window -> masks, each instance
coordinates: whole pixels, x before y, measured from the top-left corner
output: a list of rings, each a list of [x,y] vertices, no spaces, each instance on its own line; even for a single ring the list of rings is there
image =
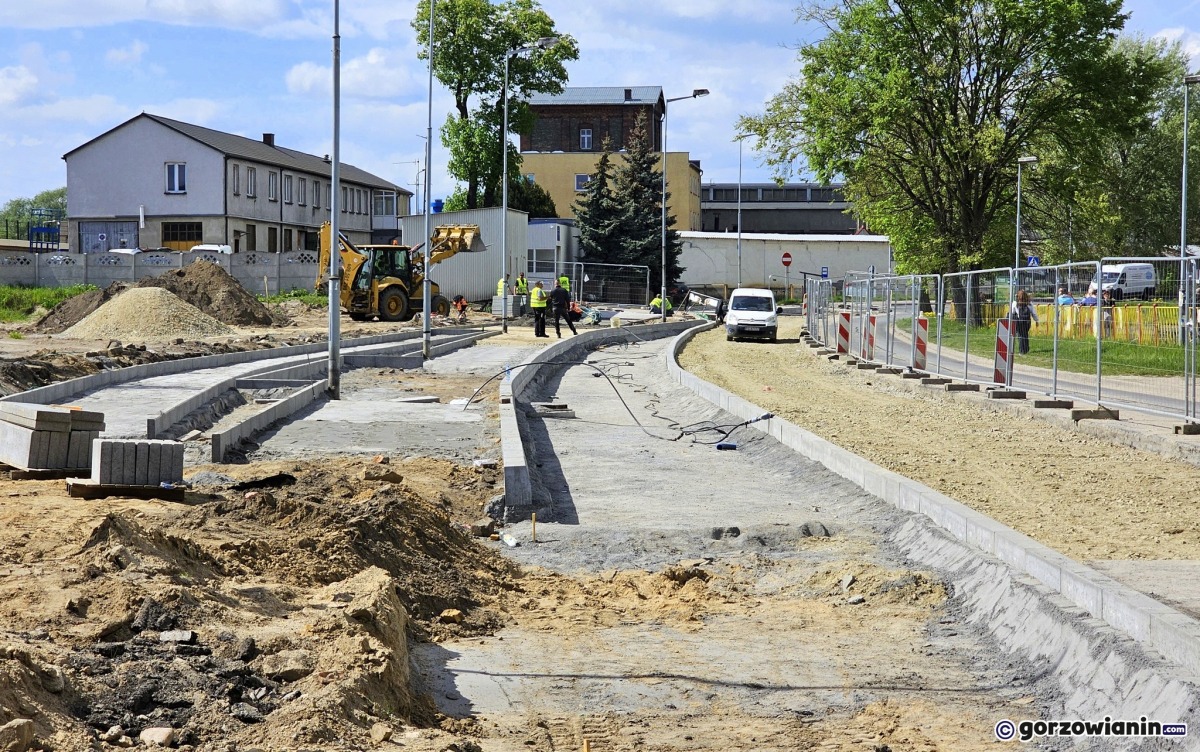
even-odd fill
[[[581,151],[590,151],[592,148],[592,129],[588,128],[581,128],[579,132],[579,147]]]
[[[251,198],[255,198],[257,194],[256,175],[256,169],[252,167],[247,167],[246,172],[246,195]],[[248,250],[254,250],[249,245],[248,244]]]
[[[527,260],[527,273],[532,274],[553,274],[555,270],[556,250],[552,248],[550,249],[529,249],[529,254]]]
[[[246,251],[257,251],[257,240],[256,225],[251,224],[247,224],[245,233],[246,239]],[[248,182],[249,180],[249,175],[253,170],[253,168],[248,168]]]
[[[590,174],[575,174],[575,192],[581,192],[586,191],[591,178]]]
[[[312,204],[314,211],[320,208],[321,204],[321,183],[317,180],[313,180],[313,202]]]
[[[286,204],[290,204],[293,203],[293,176],[285,174],[283,182],[283,199]]]
[[[349,194],[349,189],[344,186],[341,189],[341,212],[345,214],[348,210],[347,205]]]
[[[185,242],[197,244],[202,243],[202,222],[163,222],[161,228],[162,240],[164,244],[168,242]]]
[[[268,227],[268,245],[267,252],[272,253],[277,253],[279,249],[278,245],[279,237],[279,228],[271,226],[273,227]]]
[[[298,178],[298,204],[302,206],[306,205],[307,201],[307,180],[304,178]]]
[[[397,216],[397,192],[381,190],[374,194],[374,206],[373,215],[383,217],[393,217]]]
[[[278,201],[278,191],[279,177],[278,173],[274,171],[269,171],[268,188],[268,200],[273,201]]]
[[[186,193],[186,164],[182,163],[166,163],[166,193]]]
[[[240,169],[239,165],[235,164],[231,167],[232,171],[231,179],[232,185],[232,191],[233,195],[240,195]]]
[[[283,234],[283,247],[285,251],[293,249],[292,240],[293,230],[289,228],[285,228]]]
[[[366,203],[365,199],[366,193],[364,190],[360,189],[356,191],[357,195],[357,213],[361,214],[365,213],[365,207]]]

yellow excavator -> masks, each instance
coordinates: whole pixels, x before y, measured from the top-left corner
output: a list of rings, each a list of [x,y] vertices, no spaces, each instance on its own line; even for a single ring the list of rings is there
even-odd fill
[[[398,322],[409,320],[423,309],[422,286],[425,279],[423,243],[413,247],[398,245],[371,245],[355,246],[339,231],[339,245],[341,277],[340,302],[342,309],[355,321],[364,321],[376,317],[383,321]],[[433,266],[461,252],[480,252],[486,249],[479,234],[479,225],[446,225],[437,227],[430,241],[429,266]],[[325,222],[320,231],[319,268],[315,290],[327,289],[332,244],[330,223]],[[441,294],[437,283],[431,282],[431,311],[442,316],[450,315],[451,302]]]

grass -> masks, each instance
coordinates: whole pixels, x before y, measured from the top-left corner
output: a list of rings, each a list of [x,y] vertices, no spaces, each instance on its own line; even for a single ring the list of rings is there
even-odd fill
[[[50,309],[67,299],[97,288],[92,285],[80,285],[56,288],[13,286],[0,286],[0,322],[9,323],[22,323],[27,321],[38,308]]]
[[[1181,347],[1169,345],[1150,346],[1128,341],[1104,340],[1102,344],[1102,367],[1104,375],[1134,375],[1147,376],[1182,375],[1184,370],[1184,354]],[[1058,342],[1057,365],[1060,370],[1081,373],[1094,373],[1096,364],[1096,342],[1093,338],[1075,339],[1060,338]],[[1017,362],[1026,365],[1049,368],[1054,364],[1054,343],[1051,335],[1040,335],[1035,332],[1030,335],[1030,353],[1016,356]],[[987,326],[972,326],[968,342],[971,354],[978,355],[995,352],[996,328],[994,323]],[[966,328],[961,321],[944,317],[942,331],[942,347],[962,351]],[[935,345],[936,321],[930,320],[930,348]],[[908,319],[897,321],[897,326],[907,331],[912,327]]]
[[[291,300],[298,300],[310,306],[324,308],[328,306],[328,293],[302,289],[296,289],[269,296],[258,295],[257,299],[266,304],[276,304]]]

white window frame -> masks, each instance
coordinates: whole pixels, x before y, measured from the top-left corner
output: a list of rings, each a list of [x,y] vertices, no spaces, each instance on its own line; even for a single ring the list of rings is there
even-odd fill
[[[293,177],[290,175],[284,175],[283,180],[283,199],[285,204],[293,204]]]
[[[319,210],[321,203],[321,184],[319,180],[314,179],[313,184],[313,196],[312,207],[314,211]]]
[[[246,196],[253,199],[257,197],[257,191],[256,168],[252,167],[246,167]]]
[[[593,137],[592,136],[593,132],[591,128],[581,128],[579,132],[579,147],[581,151],[591,151],[592,149]]]
[[[180,162],[171,162],[165,164],[165,193],[170,194],[186,194],[187,190],[187,186],[186,163]]]
[[[240,166],[237,164],[232,164],[232,174],[231,178],[232,186],[232,195],[240,195]]]
[[[307,179],[302,177],[298,178],[298,190],[297,203],[301,206],[305,206],[307,203]]]
[[[279,174],[275,171],[269,171],[268,184],[268,201],[278,201],[279,181]]]
[[[575,192],[584,192],[587,190],[587,186],[593,177],[589,174],[576,174],[575,176]]]

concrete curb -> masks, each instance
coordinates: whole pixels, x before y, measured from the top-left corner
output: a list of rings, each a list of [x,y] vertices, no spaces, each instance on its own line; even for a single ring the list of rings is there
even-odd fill
[[[660,324],[592,329],[554,343],[534,354],[512,369],[511,376],[500,382],[500,423],[504,478],[505,521],[511,522],[526,519],[533,510],[532,488],[526,447],[522,439],[522,432],[527,430],[524,411],[517,409],[518,403],[528,404],[532,393],[550,378],[555,367],[543,368],[553,361],[581,361],[587,353],[605,344],[629,342],[636,339],[651,340],[678,335],[682,331],[706,324],[701,320],[687,320]]]
[[[1200,674],[1200,622],[1063,555],[937,491],[870,462],[787,421],[776,417],[752,426],[900,509],[923,514],[958,540],[999,559],[1017,572],[1026,574],[1099,619],[1196,674]],[[678,366],[677,354],[696,331],[688,331],[677,336],[667,351],[667,367],[675,381],[737,417],[749,420],[767,412],[762,408],[696,376]]]

